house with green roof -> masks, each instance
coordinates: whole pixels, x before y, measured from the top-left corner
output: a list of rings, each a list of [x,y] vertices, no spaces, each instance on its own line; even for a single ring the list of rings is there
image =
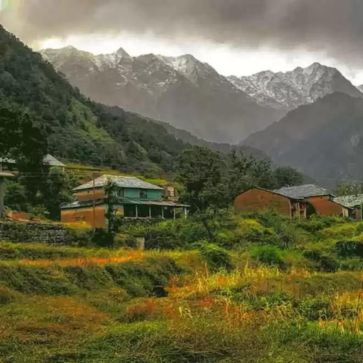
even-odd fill
[[[129,176],[125,176],[103,175],[77,187],[74,190],[74,194],[75,202],[61,206],[61,220],[65,223],[70,223],[85,222],[96,228],[106,228],[108,223],[107,218],[111,199],[113,212],[120,218],[137,219],[174,219],[180,217],[187,217],[189,206],[169,200],[165,197],[164,188],[144,181],[138,178]]]

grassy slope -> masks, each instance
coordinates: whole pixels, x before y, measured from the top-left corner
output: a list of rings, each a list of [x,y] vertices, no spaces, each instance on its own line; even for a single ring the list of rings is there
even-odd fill
[[[362,225],[338,220],[316,220],[302,223],[284,224],[296,238],[295,243],[283,251],[273,243],[266,243],[280,228],[278,218],[251,217],[245,218],[234,217],[228,223],[229,237],[238,236],[243,242],[228,252],[235,267],[228,272],[208,269],[208,260],[196,250],[167,252],[114,250],[25,244],[0,243],[0,356],[4,362],[209,362],[360,362],[363,352],[363,304],[362,295],[363,277],[359,258],[351,269],[346,263],[352,259],[338,256],[335,249],[336,242],[342,239],[360,240]],[[326,272],[318,262],[306,257],[306,251],[319,251],[341,264],[334,272]],[[225,236],[224,226],[219,225],[218,244],[223,243]],[[277,250],[283,263],[272,254],[266,254],[266,248]],[[175,229],[183,235],[180,223]],[[169,223],[169,233],[175,233]]]

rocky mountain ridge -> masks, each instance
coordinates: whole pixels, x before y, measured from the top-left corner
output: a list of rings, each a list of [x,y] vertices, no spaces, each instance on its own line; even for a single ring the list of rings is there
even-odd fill
[[[199,137],[212,141],[220,142],[237,143],[252,133],[262,129],[281,118],[284,112],[259,105],[249,96],[235,86],[225,77],[221,75],[209,65],[201,62],[191,55],[185,55],[178,57],[166,57],[159,55],[150,54],[132,57],[122,49],[113,54],[103,55],[95,55],[69,47],[63,49],[42,51],[43,57],[54,65],[57,70],[64,74],[71,83],[92,99],[110,106],[118,106],[162,121],[166,121],[179,128],[187,130]]]
[[[237,87],[250,96],[261,105],[288,111],[305,104],[310,104],[327,95],[336,92],[340,92],[345,93],[354,97],[363,97],[359,89],[357,88],[335,68],[325,66],[318,63],[314,63],[306,68],[299,67],[290,72],[277,72],[265,71],[249,76],[239,77],[231,76],[227,78]]]

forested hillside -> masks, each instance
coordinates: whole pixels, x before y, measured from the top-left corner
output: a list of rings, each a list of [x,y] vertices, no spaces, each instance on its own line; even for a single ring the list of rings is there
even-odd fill
[[[277,164],[289,165],[297,168],[302,172],[327,185],[333,185],[338,181],[360,181],[363,175],[362,170],[363,164],[362,160],[363,142],[363,102],[361,98],[355,98],[342,93],[334,93],[323,98],[311,105],[302,106],[291,112],[284,118],[263,131],[253,135],[246,140],[245,145],[260,149],[267,153]]]
[[[36,125],[43,127],[48,143],[48,151],[58,157],[63,159],[97,165],[103,165],[120,168],[126,171],[134,170],[156,174],[173,170],[174,162],[178,154],[190,145],[202,145],[223,152],[228,152],[232,149],[230,145],[210,143],[197,138],[187,132],[176,129],[166,123],[158,122],[136,114],[127,112],[117,107],[112,108],[97,104],[84,97],[78,90],[73,88],[64,78],[53,69],[52,65],[44,61],[41,56],[33,51],[1,27],[0,32],[0,95],[2,104],[7,107],[11,107],[27,113]],[[263,154],[251,148],[243,147],[243,151],[265,159]]]
[[[173,137],[160,125],[145,119],[140,116],[121,111],[117,114],[110,115],[100,106],[86,99],[63,78],[53,68],[49,63],[43,61],[41,56],[27,47],[14,36],[1,27],[0,32],[0,100],[3,105],[27,113],[34,123],[43,127],[48,143],[48,151],[58,157],[70,160],[74,160],[90,164],[113,166],[129,170],[151,171],[171,170],[174,157],[187,145]]]

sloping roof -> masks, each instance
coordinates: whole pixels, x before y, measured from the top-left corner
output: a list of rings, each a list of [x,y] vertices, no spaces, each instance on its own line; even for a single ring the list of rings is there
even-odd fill
[[[285,187],[275,190],[274,191],[274,192],[290,198],[297,199],[302,199],[311,197],[316,196],[324,196],[331,195],[331,193],[325,188],[311,184],[307,184],[305,185],[296,186],[290,187]]]
[[[43,163],[44,165],[53,166],[64,167],[65,165],[50,154],[47,154],[43,159]],[[7,158],[0,158],[0,163],[9,164],[16,164],[16,160],[15,159]]]
[[[353,195],[343,196],[335,198],[334,199],[335,202],[340,204],[348,208],[352,208],[363,205],[363,194],[359,194],[357,195]]]
[[[145,182],[142,180],[135,177],[123,176],[104,175],[98,178],[75,188],[74,191],[79,191],[83,190],[92,189],[93,187],[97,188],[101,188],[106,186],[110,182],[121,188],[139,189],[156,190],[163,190],[163,188],[153,184]]]
[[[7,158],[0,158],[0,163],[9,164],[16,164],[16,160],[15,159]]]
[[[121,200],[116,204],[125,205],[137,205],[158,206],[162,207],[187,208],[191,207],[189,205],[176,203],[169,201],[143,201],[127,199],[123,199],[125,200]],[[71,209],[75,209],[92,207],[93,205],[97,206],[106,204],[108,202],[104,199],[99,199],[94,202],[92,201],[77,201],[70,203],[61,205],[61,210]]]
[[[65,165],[54,157],[52,155],[48,154],[43,158],[43,164],[45,165],[59,167],[65,167]]]
[[[13,176],[15,175],[9,172],[4,171],[0,171],[0,177],[7,178],[15,177]]]
[[[105,203],[104,199],[97,199],[99,200],[91,201],[77,201],[70,203],[62,204],[61,207],[62,210],[71,209],[75,209],[92,207],[93,205],[97,206],[105,204]]]
[[[189,208],[190,206],[191,205],[177,203],[170,201],[155,201],[137,200],[125,199],[119,204],[128,205],[140,205],[153,206],[172,207],[179,208],[177,207],[182,207]]]

